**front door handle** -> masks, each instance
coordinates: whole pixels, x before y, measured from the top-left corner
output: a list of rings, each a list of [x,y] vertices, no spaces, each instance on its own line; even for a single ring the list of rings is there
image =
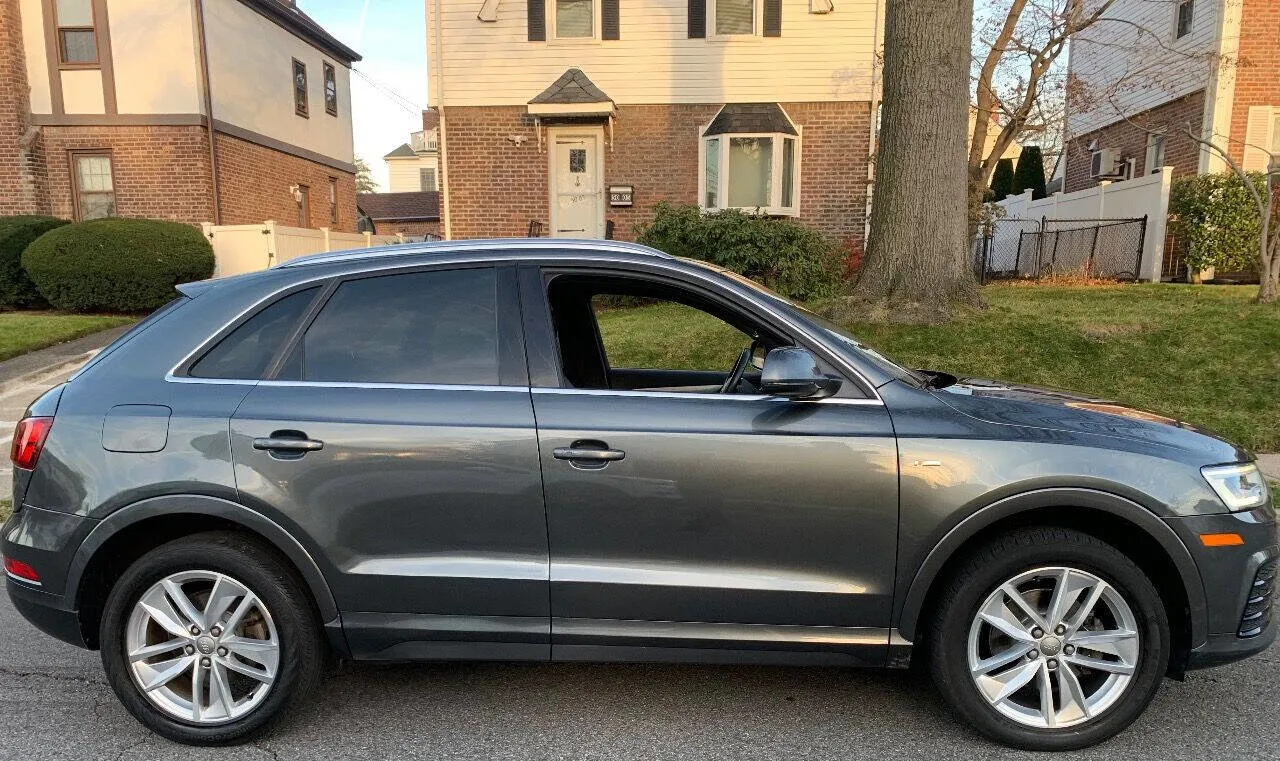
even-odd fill
[[[273,453],[284,453],[299,456],[308,452],[322,450],[324,445],[322,441],[311,439],[299,431],[276,431],[267,437],[254,438],[251,443],[254,449],[267,451]]]
[[[561,447],[553,450],[553,456],[557,459],[569,461],[572,467],[580,469],[598,469],[606,467],[610,462],[622,460],[625,456],[625,452],[621,450],[611,449],[605,442],[593,440],[580,440],[574,442],[568,447]]]

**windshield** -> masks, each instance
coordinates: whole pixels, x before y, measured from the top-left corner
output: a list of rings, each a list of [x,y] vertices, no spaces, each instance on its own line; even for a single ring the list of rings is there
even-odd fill
[[[821,316],[753,280],[731,270],[703,261],[685,258],[686,262],[711,270],[722,276],[750,289],[793,317],[799,317],[816,328],[837,347],[855,352],[861,357],[874,364],[886,374],[915,386],[928,385],[928,379],[913,371],[899,365],[860,341],[839,324]]]

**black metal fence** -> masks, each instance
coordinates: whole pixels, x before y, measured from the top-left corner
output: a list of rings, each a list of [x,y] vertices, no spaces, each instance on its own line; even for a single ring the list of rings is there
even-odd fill
[[[1140,274],[1147,217],[1127,219],[1101,219],[1079,220],[1041,218],[1037,220],[1007,218],[992,221],[981,226],[973,242],[974,265],[981,281],[1004,278],[1034,278],[1073,274],[1087,275],[1091,277],[1136,280]]]

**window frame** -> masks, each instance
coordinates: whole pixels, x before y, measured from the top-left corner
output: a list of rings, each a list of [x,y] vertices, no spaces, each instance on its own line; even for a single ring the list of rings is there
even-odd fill
[[[338,88],[336,74],[336,67],[331,63],[327,61],[322,61],[322,75],[324,95],[325,111],[328,115],[335,117],[339,117],[339,109]],[[330,92],[329,88],[332,83],[332,103],[330,103]]]
[[[58,66],[60,70],[100,69],[102,65],[102,46],[98,30],[99,24],[97,3],[92,0],[85,0],[88,4],[92,22],[91,26],[78,25],[74,26],[63,26],[58,16],[57,0],[50,0],[51,11],[53,16],[55,41],[57,50]],[[90,32],[94,39],[94,61],[68,61],[66,53],[66,47],[63,33],[68,31],[81,32]]]
[[[706,39],[713,41],[743,41],[759,39],[763,39],[763,0],[752,0],[752,29],[751,33],[719,34],[716,29],[716,19],[718,0],[706,0]]]
[[[328,197],[330,213],[330,224],[335,225],[338,223],[337,195],[337,178],[333,177],[328,177]]]
[[[299,197],[296,201],[298,209],[298,227],[310,229],[311,214],[310,213],[310,187],[302,183],[297,184]]]
[[[1173,25],[1173,39],[1175,42],[1189,36],[1193,33],[1195,21],[1195,0],[1179,0],[1174,4]],[[1187,23],[1185,32],[1182,29],[1182,13],[1184,8],[1187,9]]]
[[[71,183],[73,210],[73,217],[75,222],[86,221],[82,215],[82,209],[81,196],[86,193],[97,195],[106,195],[100,191],[84,191],[81,187],[78,161],[83,158],[106,158],[109,164],[112,189],[110,193],[113,207],[116,205],[117,193],[116,167],[113,152],[108,148],[99,148],[95,149],[73,149],[68,151],[69,170]],[[118,216],[118,207],[115,214],[108,216]]]
[[[698,205],[706,213],[734,208],[749,213],[757,212],[766,216],[796,217],[800,215],[801,181],[802,175],[803,129],[797,125],[797,135],[780,132],[723,133],[712,135],[702,135],[711,123],[699,128],[698,169]],[[769,205],[764,207],[732,207],[728,205],[728,192],[730,175],[729,156],[731,141],[735,138],[772,138]],[[707,207],[707,178],[706,173],[707,141],[719,140],[718,161],[718,184],[715,190],[718,206]],[[782,172],[784,152],[782,140],[794,140],[792,183],[792,205],[782,206],[783,187]]]
[[[421,191],[436,191],[438,187],[437,167],[419,167],[419,183]],[[425,186],[423,181],[425,172],[430,172],[432,182],[430,187]]]
[[[1157,174],[1166,163],[1167,141],[1167,134],[1162,131],[1153,131],[1148,134],[1143,168],[1146,175]]]
[[[571,37],[560,37],[557,32],[557,8],[558,0],[546,0],[545,20],[546,26],[546,41],[550,43],[571,44],[588,44],[602,42],[602,0],[592,0],[592,32],[591,36]]]
[[[291,89],[293,96],[295,115],[309,119],[309,74],[305,63],[296,58],[292,58],[291,73]],[[300,70],[302,77],[301,89],[297,80]],[[301,94],[301,102],[298,101]]]

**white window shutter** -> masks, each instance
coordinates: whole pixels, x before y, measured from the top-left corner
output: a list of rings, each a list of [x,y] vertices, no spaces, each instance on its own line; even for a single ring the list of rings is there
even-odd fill
[[[1269,147],[1273,125],[1273,107],[1267,106],[1249,106],[1242,167],[1247,172],[1266,172],[1269,166],[1270,159],[1265,149]]]

